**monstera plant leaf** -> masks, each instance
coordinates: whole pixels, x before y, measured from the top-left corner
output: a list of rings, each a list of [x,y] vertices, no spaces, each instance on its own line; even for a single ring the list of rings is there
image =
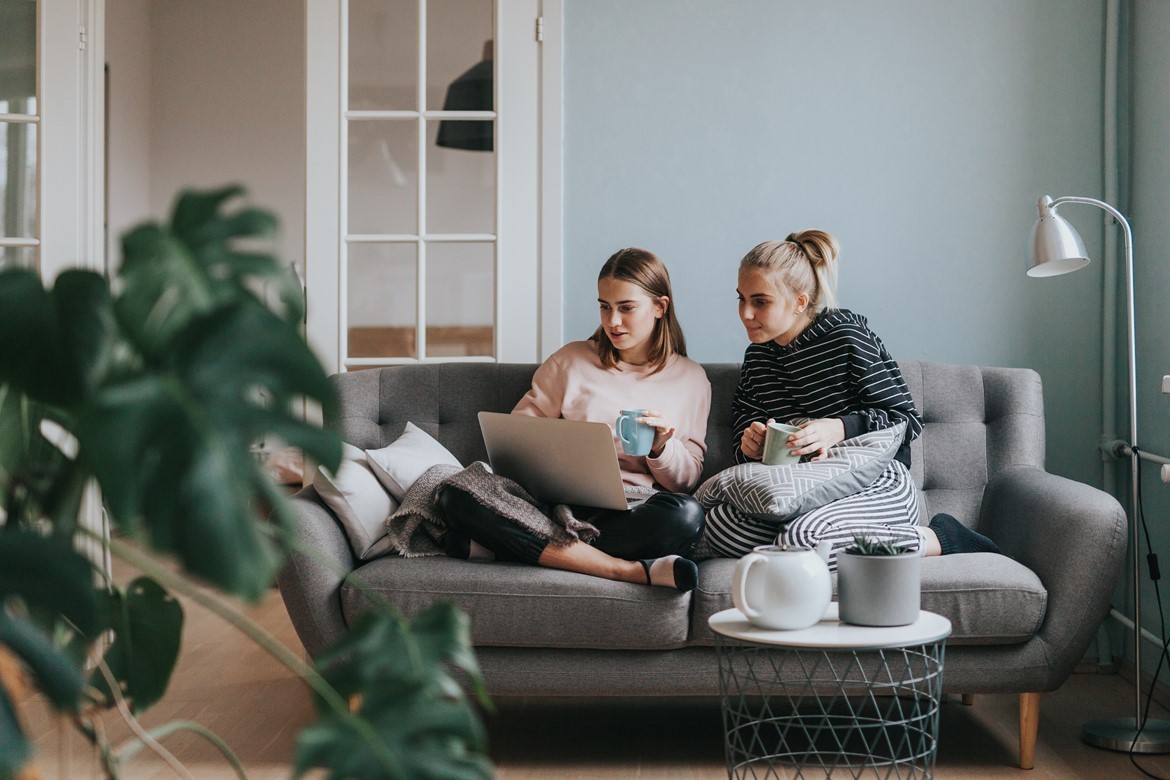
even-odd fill
[[[73,711],[80,702],[85,683],[77,661],[50,641],[44,626],[33,622],[33,614],[66,620],[75,630],[89,637],[96,637],[100,623],[93,583],[93,572],[88,562],[61,540],[19,529],[0,527],[0,648],[6,648],[29,670],[38,687],[58,710]],[[0,777],[10,776],[25,762],[31,750],[4,687],[0,685]]]
[[[232,593],[254,599],[264,594],[280,561],[276,550],[253,521],[268,510],[263,482],[270,479],[250,454],[249,445],[263,434],[274,434],[322,462],[334,462],[341,455],[338,434],[307,424],[289,411],[293,399],[302,394],[330,406],[333,391],[314,356],[288,325],[254,301],[240,300],[192,321],[173,339],[161,370],[146,372],[103,387],[78,418],[76,432],[84,461],[97,477],[114,520],[124,526],[145,531],[155,548],[176,553],[186,569]]]
[[[129,583],[124,590],[118,589],[108,595],[108,625],[113,629],[115,638],[104,658],[109,673],[121,686],[123,694],[136,714],[142,712],[159,700],[165,692],[179,654],[183,621],[183,611],[180,603],[156,582],[148,577],[138,577]],[[90,683],[109,705],[114,701],[105,673],[99,669],[91,674]]]
[[[48,287],[31,270],[0,270],[0,506],[0,650],[18,658],[56,709],[73,712],[80,731],[95,743],[102,738],[85,713],[112,704],[115,688],[139,713],[163,697],[179,652],[184,614],[179,604],[154,578],[140,577],[124,588],[97,580],[93,567],[75,548],[80,507],[86,484],[95,479],[114,529],[174,556],[182,570],[175,575],[147,556],[133,560],[179,593],[196,591],[185,575],[194,575],[226,592],[254,599],[267,592],[285,547],[297,543],[285,497],[250,452],[260,437],[278,438],[325,467],[336,468],[341,458],[340,436],[302,420],[295,410],[307,400],[336,417],[336,392],[300,334],[304,301],[298,280],[271,255],[256,249],[277,225],[270,213],[247,206],[233,209],[241,188],[227,188],[181,195],[167,224],[147,223],[125,234],[116,292],[102,275],[82,270],[65,271]],[[325,766],[331,778],[483,778],[491,776],[482,724],[455,676],[468,678],[484,706],[488,704],[472,648],[467,617],[444,604],[406,620],[385,606],[355,625],[353,632],[319,662],[322,675],[313,684],[332,685],[339,697],[320,687],[319,718],[297,741],[296,772]],[[15,773],[31,753],[8,694],[0,685],[0,778]],[[99,635],[112,638],[98,672],[86,666]],[[354,713],[342,706],[349,698],[361,704]],[[124,556],[132,549],[117,539]]]
[[[356,717],[324,711],[316,723],[302,731],[298,739],[296,759],[297,777],[315,767],[330,768],[329,778],[449,778],[470,780],[491,777],[491,765],[485,754],[485,736],[481,725],[459,687],[444,670],[448,664],[464,670],[481,693],[483,688],[472,650],[467,617],[446,602],[422,610],[411,623],[393,615],[366,614],[355,623],[350,633],[316,661],[327,679],[342,696],[361,698]]]

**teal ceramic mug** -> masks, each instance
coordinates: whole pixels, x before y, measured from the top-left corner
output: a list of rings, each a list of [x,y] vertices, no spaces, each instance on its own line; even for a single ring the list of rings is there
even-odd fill
[[[637,422],[637,418],[645,416],[647,410],[641,409],[622,409],[618,417],[615,426],[617,436],[626,454],[636,456],[644,456],[650,453],[654,440],[656,429],[652,426]]]

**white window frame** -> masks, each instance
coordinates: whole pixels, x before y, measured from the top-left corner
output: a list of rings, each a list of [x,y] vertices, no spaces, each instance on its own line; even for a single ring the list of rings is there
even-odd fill
[[[329,372],[377,365],[465,360],[533,363],[559,346],[561,310],[560,237],[560,1],[532,0],[495,0],[496,111],[483,114],[496,117],[496,230],[493,234],[364,236],[344,234],[346,209],[345,110],[345,0],[306,0],[306,33],[307,109],[306,230],[307,338]],[[494,309],[495,356],[490,358],[356,358],[347,356],[345,243],[371,240],[420,242],[419,269],[425,269],[425,245],[427,241],[495,240],[496,250]],[[416,321],[420,354],[425,355],[425,277],[420,277]],[[416,112],[353,112],[350,117],[417,117],[422,128],[427,120],[448,113]],[[551,129],[543,123],[539,106],[553,96],[557,120]],[[425,167],[420,164],[420,232],[425,222]],[[542,156],[552,141],[555,132],[556,165],[549,167]],[[549,56],[555,61],[555,85],[549,84]],[[420,41],[419,58],[421,82],[426,45]],[[425,0],[420,0],[420,28],[426,22],[422,10]],[[550,31],[557,38],[549,50]]]

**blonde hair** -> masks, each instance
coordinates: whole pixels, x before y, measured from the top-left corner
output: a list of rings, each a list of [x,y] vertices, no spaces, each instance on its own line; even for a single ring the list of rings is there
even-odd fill
[[[669,274],[664,264],[653,252],[638,248],[624,248],[615,253],[605,262],[598,276],[598,281],[608,278],[629,282],[637,286],[654,299],[669,298],[663,315],[656,320],[648,357],[648,364],[653,366],[652,374],[661,371],[673,354],[686,355],[685,339],[675,311],[675,305]],[[603,366],[615,368],[620,356],[607,335],[603,326],[599,326],[590,339],[595,342],[599,358]]]
[[[740,262],[740,270],[754,269],[771,274],[777,286],[796,295],[804,293],[809,296],[808,308],[813,316],[820,312],[837,308],[837,272],[839,248],[837,240],[828,232],[813,229],[790,233],[784,241],[766,241],[751,249]]]

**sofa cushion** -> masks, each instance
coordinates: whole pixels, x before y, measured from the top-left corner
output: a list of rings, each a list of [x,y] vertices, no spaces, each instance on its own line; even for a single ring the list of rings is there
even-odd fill
[[[978,645],[1015,644],[1029,641],[1039,630],[1046,614],[1047,592],[1039,579],[1031,570],[1006,556],[982,553],[929,557],[922,562],[922,609],[943,615],[952,622],[952,636],[946,641],[953,645]],[[707,625],[708,617],[731,606],[730,585],[733,570],[738,558],[717,558],[700,563],[698,586],[694,592],[693,644],[709,645],[714,643],[714,637]]]
[[[666,649],[684,646],[689,636],[691,595],[671,589],[612,581],[586,575],[520,564],[470,561],[442,557],[404,558],[392,555],[369,562],[352,572],[340,588],[343,614],[349,625],[369,606],[368,598],[354,585],[356,579],[410,616],[436,601],[451,601],[471,618],[472,644],[484,646],[601,649]]]

